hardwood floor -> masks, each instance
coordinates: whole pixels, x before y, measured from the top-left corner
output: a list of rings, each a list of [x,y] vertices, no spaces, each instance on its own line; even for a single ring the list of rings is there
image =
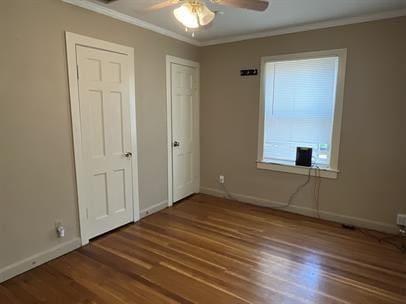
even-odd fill
[[[371,239],[357,231],[344,230],[338,225],[306,217],[225,200],[205,195],[195,195],[165,210],[92,241],[89,245],[7,281],[0,285],[0,303],[109,303],[208,303],[213,304],[234,303],[406,303],[406,255],[389,246]]]

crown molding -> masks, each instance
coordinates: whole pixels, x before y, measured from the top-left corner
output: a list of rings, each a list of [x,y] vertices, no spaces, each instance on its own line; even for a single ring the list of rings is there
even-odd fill
[[[200,42],[194,39],[186,37],[177,33],[171,31],[150,23],[134,17],[124,14],[89,1],[85,0],[60,0],[63,2],[77,6],[97,13],[102,14],[121,21],[155,32],[171,38],[172,38],[191,44],[195,46],[200,46],[201,44]]]
[[[320,29],[333,27],[353,24],[374,21],[399,17],[406,16],[406,9],[396,10],[388,11],[377,14],[366,15],[355,17],[346,18],[314,23],[311,23],[298,26],[287,27],[273,30],[242,35],[232,36],[232,37],[216,39],[200,42],[198,46],[208,46],[228,43],[241,41],[260,38],[263,38],[280,35],[300,32]]]
[[[142,20],[116,11],[86,0],[60,0],[66,3],[70,4],[99,13],[124,22],[161,34],[165,36],[185,42],[195,46],[200,47],[215,45],[268,37],[287,34],[320,29],[346,25],[380,20],[406,16],[406,9],[388,11],[376,14],[365,15],[356,17],[345,18],[314,23],[310,23],[298,26],[285,27],[273,30],[229,37],[203,41],[199,41],[182,35]]]

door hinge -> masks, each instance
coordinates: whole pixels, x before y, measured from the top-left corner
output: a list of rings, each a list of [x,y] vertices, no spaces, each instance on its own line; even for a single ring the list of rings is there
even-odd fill
[[[86,219],[89,219],[89,215],[88,208],[86,208]]]
[[[76,68],[77,66],[77,79],[79,79],[79,67],[77,64]]]

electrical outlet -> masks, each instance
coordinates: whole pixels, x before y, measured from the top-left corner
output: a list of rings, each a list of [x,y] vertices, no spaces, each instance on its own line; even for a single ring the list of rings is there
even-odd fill
[[[225,179],[224,175],[220,175],[219,178],[219,182],[220,184],[224,184],[225,183]]]
[[[406,214],[398,214],[397,217],[397,225],[406,227]]]
[[[65,237],[65,228],[62,222],[63,221],[58,220],[56,221],[55,222],[55,226],[56,232],[58,237],[61,238]]]

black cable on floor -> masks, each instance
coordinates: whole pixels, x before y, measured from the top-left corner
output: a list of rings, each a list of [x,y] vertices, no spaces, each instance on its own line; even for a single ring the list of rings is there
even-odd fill
[[[380,243],[385,243],[390,245],[394,247],[404,254],[406,253],[406,246],[404,243],[400,245],[394,242],[393,242],[389,240],[400,237],[395,235],[391,236],[379,237],[373,234],[367,230],[361,228],[358,230],[366,236],[374,239]]]

